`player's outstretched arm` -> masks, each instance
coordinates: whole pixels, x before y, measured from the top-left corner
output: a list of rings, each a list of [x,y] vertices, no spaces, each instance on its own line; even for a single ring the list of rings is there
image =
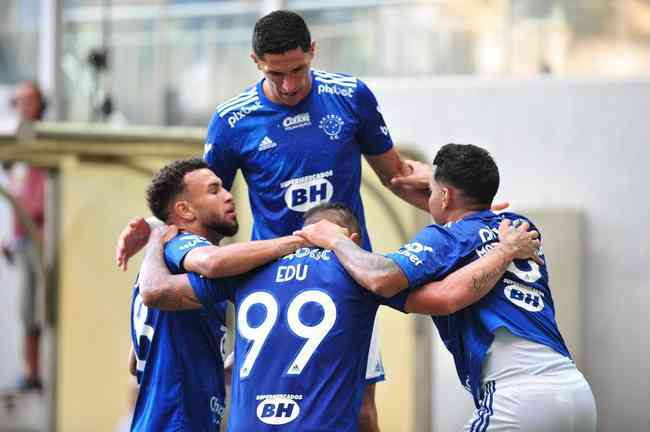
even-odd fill
[[[293,252],[298,248],[305,245],[305,240],[298,236],[286,236],[274,239],[243,242],[220,247],[214,246],[207,246],[194,248],[186,255],[183,264],[186,271],[197,273],[210,278],[227,277],[242,274],[276,259]]]
[[[163,246],[166,239],[174,236],[176,228],[157,228],[151,233],[138,279],[139,287],[143,302],[146,306],[164,310],[175,310],[196,309],[201,307],[201,303],[197,298],[186,274],[172,275],[164,261],[163,254]]]
[[[352,237],[348,236],[346,229],[326,220],[322,220],[316,223],[309,225],[294,233],[306,239],[310,243],[334,251],[340,262],[357,283],[372,292],[383,297],[391,297],[408,287],[408,282],[402,270],[391,260],[381,255],[368,252],[357,245]]]
[[[416,289],[408,296],[405,306],[405,311],[409,313],[420,313],[432,315],[448,315],[468,306],[480,300],[496,285],[514,259],[532,259],[541,264],[541,260],[537,254],[540,244],[537,231],[528,231],[529,225],[526,221],[514,229],[508,220],[504,219],[499,228],[499,237],[500,241],[490,252],[479,259],[455,271],[442,280],[428,283]]]
[[[127,226],[123,229],[118,238],[116,249],[116,264],[122,271],[126,271],[129,259],[139,252],[146,245],[152,229],[149,223],[156,226],[163,225],[156,218],[152,217],[147,220],[141,217],[137,217],[128,222]]]
[[[431,173],[431,169],[421,163],[414,161],[404,161],[393,147],[391,149],[382,154],[373,156],[365,155],[366,159],[381,181],[383,185],[389,189],[396,195],[414,206],[423,210],[428,211],[428,192],[429,188],[428,183]]]

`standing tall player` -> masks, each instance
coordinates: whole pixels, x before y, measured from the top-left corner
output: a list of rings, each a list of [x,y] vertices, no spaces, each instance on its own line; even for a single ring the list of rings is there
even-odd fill
[[[590,387],[573,362],[556,324],[553,298],[548,283],[548,269],[544,261],[527,260],[514,262],[492,291],[479,302],[447,316],[432,317],[445,344],[453,356],[460,381],[472,394],[477,408],[464,428],[469,431],[592,432],[596,430],[596,407]],[[428,178],[430,195],[429,210],[437,224],[426,227],[410,242],[397,252],[383,256],[368,253],[339,233],[337,227],[324,221],[298,232],[312,243],[333,250],[343,265],[358,283],[377,294],[391,296],[407,288],[412,289],[426,282],[443,278],[456,269],[478,259],[492,249],[497,239],[496,228],[503,219],[526,220],[523,216],[511,213],[496,215],[489,210],[499,185],[498,167],[486,150],[472,145],[449,144],[442,147],[434,159],[435,173]],[[407,310],[436,315],[439,307],[417,290],[411,292],[406,301]]]
[[[144,267],[135,284],[132,300],[131,336],[133,349],[131,353],[130,370],[137,377],[140,388],[134,412],[131,431],[218,431],[224,411],[223,338],[225,334],[225,303],[215,303],[204,309],[199,303],[180,297],[173,297],[154,286],[149,288],[139,282],[147,277]],[[224,236],[234,235],[238,228],[232,195],[222,187],[220,179],[199,159],[175,161],[162,168],[154,177],[147,191],[147,198],[151,211],[160,219],[178,226],[182,231],[164,246],[165,267],[175,274],[195,271],[215,277],[240,274],[294,250],[304,242],[298,237],[284,237],[266,241],[248,242],[221,247],[216,246]],[[188,310],[177,311],[179,305]]]
[[[209,125],[204,157],[211,169],[221,177],[226,188],[230,189],[237,170],[241,170],[247,183],[254,222],[252,239],[267,239],[289,234],[302,227],[303,213],[321,202],[342,202],[350,207],[360,222],[364,247],[370,249],[360,192],[362,154],[384,184],[401,197],[426,211],[426,198],[408,189],[393,186],[391,179],[410,173],[410,168],[400,158],[396,151],[374,95],[364,82],[354,77],[312,69],[311,64],[316,52],[316,46],[302,17],[290,11],[276,11],[258,19],[253,32],[251,58],[264,76],[257,84],[218,106]],[[117,263],[125,268],[128,258],[144,246],[150,230],[143,218],[132,221],[118,240]],[[378,431],[373,382],[384,379],[378,350],[369,357],[368,370],[369,385],[362,413],[362,430]]]
[[[151,241],[144,261],[141,285],[164,292],[170,303],[181,309],[197,302],[208,308],[228,298],[234,301],[238,326],[235,342],[235,360],[231,414],[228,426],[233,431],[292,431],[308,432],[327,431],[358,431],[358,415],[363,391],[366,360],[375,314],[379,304],[385,303],[404,310],[403,296],[386,300],[363,289],[347,274],[331,251],[305,247],[257,270],[238,277],[211,280],[195,274],[172,276],[165,266],[158,231]],[[459,308],[479,299],[496,283],[514,257],[527,257],[536,250],[539,244],[524,227],[508,231],[508,224],[501,226],[502,242],[483,259],[451,275],[444,281],[430,284],[420,290],[436,295],[440,304],[455,304]],[[325,219],[347,228],[352,241],[360,242],[360,228],[352,212],[345,206],[327,203],[307,211],[305,225]]]

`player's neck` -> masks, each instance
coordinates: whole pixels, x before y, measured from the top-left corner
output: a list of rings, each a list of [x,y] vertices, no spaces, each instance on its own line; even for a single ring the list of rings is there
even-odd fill
[[[478,212],[486,210],[482,208],[457,208],[459,209],[450,210],[447,218],[447,222],[455,222],[470,216]]]

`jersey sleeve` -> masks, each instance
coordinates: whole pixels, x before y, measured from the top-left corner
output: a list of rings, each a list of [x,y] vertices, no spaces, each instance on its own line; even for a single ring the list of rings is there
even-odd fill
[[[233,138],[230,126],[220,117],[219,113],[215,111],[209,125],[205,145],[203,158],[210,168],[222,181],[226,189],[230,189],[234,180],[239,164],[239,158],[237,153],[234,149],[234,145]]]
[[[394,261],[404,273],[407,278],[409,290],[429,281],[441,279],[452,271],[461,258],[459,245],[454,236],[437,225],[432,225],[422,230],[412,241],[404,245],[399,251],[387,254],[386,257]]]
[[[384,153],[393,147],[393,143],[379,107],[378,103],[374,95],[362,80],[358,80],[357,105],[360,123],[359,131],[357,133],[357,138],[361,146],[361,152],[366,155],[379,155]]]
[[[228,278],[211,279],[190,271],[187,275],[191,286],[197,298],[203,306],[209,307],[215,310],[218,308],[218,304],[226,300],[233,300],[233,291]]]
[[[193,234],[180,234],[165,245],[165,261],[172,271],[176,273],[184,272],[183,261],[189,251],[195,248],[209,246],[213,245],[206,239],[200,236]]]

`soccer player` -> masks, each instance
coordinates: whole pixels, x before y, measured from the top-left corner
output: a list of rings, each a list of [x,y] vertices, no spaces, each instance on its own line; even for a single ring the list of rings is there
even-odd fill
[[[360,221],[364,247],[370,250],[370,239],[367,233],[360,191],[362,154],[384,184],[401,197],[426,211],[426,199],[409,189],[392,186],[391,179],[409,174],[410,168],[401,159],[396,151],[374,95],[363,81],[351,76],[312,69],[311,64],[316,52],[316,45],[304,20],[298,14],[287,11],[276,11],[258,19],[253,32],[251,58],[264,77],[259,82],[217,107],[209,126],[204,156],[211,169],[221,177],[225,187],[230,189],[237,170],[241,170],[247,183],[254,222],[252,239],[267,239],[289,234],[302,226],[304,212],[321,202],[342,202],[349,206]],[[117,263],[124,268],[129,257],[143,247],[150,231],[143,219],[136,219],[118,241]],[[368,431],[377,431],[374,401],[374,385],[370,385],[368,401],[373,405],[364,407],[365,423],[369,423]],[[369,358],[369,383],[383,379],[383,369],[376,364],[380,361],[378,351]]]
[[[387,300],[360,288],[345,271],[331,251],[305,247],[257,270],[238,277],[212,280],[194,274],[171,276],[163,263],[158,230],[151,240],[143,265],[141,284],[159,290],[180,309],[199,303],[208,308],[228,297],[235,303],[237,324],[233,389],[229,431],[273,431],[281,424],[284,431],[356,431],[367,357],[375,313],[379,304],[386,303],[404,309],[403,296]],[[434,292],[441,304],[462,307],[484,296],[503,273],[513,257],[528,257],[540,245],[523,229],[509,231],[505,223],[502,227],[502,242],[485,258],[451,275],[444,281],[430,284],[420,290]],[[326,203],[307,212],[305,225],[326,219],[346,228],[351,240],[360,243],[360,227],[352,212],[343,205]]]
[[[215,303],[206,308],[183,298],[170,298],[169,294],[154,288],[145,289],[138,281],[147,274],[141,272],[133,289],[131,331],[133,349],[131,353],[130,370],[137,377],[140,388],[134,412],[132,431],[218,431],[224,411],[223,338],[225,330],[225,303]],[[181,232],[165,245],[165,265],[173,274],[198,271],[213,277],[234,275],[242,273],[292,251],[304,243],[299,237],[289,237],[217,247],[222,237],[234,235],[238,228],[233,198],[201,158],[174,162],[164,167],[155,175],[147,192],[149,206],[154,215],[166,222],[176,224]],[[175,312],[179,304],[190,310]]]
[[[445,344],[453,356],[460,381],[472,394],[477,407],[464,429],[472,432],[499,430],[534,432],[561,431],[596,431],[596,407],[590,387],[573,362],[556,324],[553,299],[549,286],[548,269],[545,261],[526,260],[513,262],[492,291],[479,302],[457,312],[432,317]],[[425,228],[416,237],[397,252],[384,256],[368,253],[339,232],[338,227],[324,221],[306,228],[298,233],[314,244],[333,250],[342,264],[357,282],[374,293],[384,296],[392,296],[406,289],[412,290],[423,283],[443,278],[455,269],[476,260],[491,250],[497,241],[496,228],[503,219],[528,221],[525,217],[512,213],[496,215],[490,211],[490,205],[499,185],[498,168],[488,152],[474,145],[447,144],[440,149],[433,162],[435,171],[429,179],[429,209],[436,223]],[[439,313],[437,306],[416,289],[406,298],[406,311],[435,314]]]

